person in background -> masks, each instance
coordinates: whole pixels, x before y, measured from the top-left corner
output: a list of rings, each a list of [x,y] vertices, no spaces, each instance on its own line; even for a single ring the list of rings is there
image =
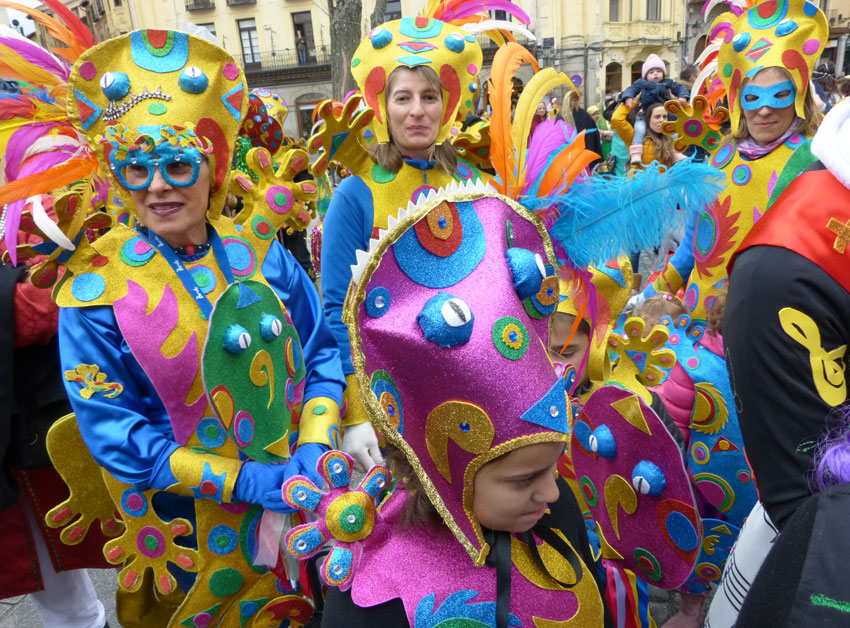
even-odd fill
[[[643,158],[644,144],[644,138],[650,125],[649,109],[651,105],[658,103],[662,104],[673,98],[677,98],[681,104],[685,105],[690,94],[686,87],[666,77],[666,66],[664,62],[658,55],[650,54],[642,66],[641,78],[623,92],[621,96],[623,102],[629,110],[639,104],[638,116],[634,125],[634,135],[630,145],[630,161],[633,166],[648,162]]]
[[[307,61],[307,42],[301,30],[296,30],[296,37],[295,46],[297,54],[298,60],[299,65],[306,65]]]
[[[602,160],[602,141],[596,123],[589,113],[582,106],[582,94],[577,90],[571,90],[568,96],[568,104],[574,120],[576,130],[580,132],[585,131],[585,144],[586,148],[600,156],[600,158],[591,163],[589,167],[592,171]]]

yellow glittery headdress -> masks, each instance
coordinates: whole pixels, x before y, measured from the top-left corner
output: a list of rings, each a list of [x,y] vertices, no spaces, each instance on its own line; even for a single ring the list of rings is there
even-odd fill
[[[111,180],[126,206],[133,207],[132,200],[120,176],[121,168],[136,158],[143,164],[147,159],[156,162],[163,158],[196,162],[204,156],[209,160],[211,175],[210,217],[215,218],[223,209],[235,139],[248,105],[248,92],[243,72],[227,52],[207,40],[177,31],[146,29],[109,40],[90,49],[80,56],[71,73],[68,88],[67,113],[95,151],[110,167]]]
[[[475,37],[477,32],[485,32],[500,43],[511,35],[501,35],[500,30],[516,30],[532,37],[530,33],[513,23],[486,19],[478,14],[494,9],[504,10],[526,25],[529,21],[528,16],[518,7],[507,0],[494,0],[486,3],[479,0],[450,0],[442,2],[431,0],[420,16],[392,21],[372,30],[358,47],[351,62],[352,74],[361,90],[366,104],[376,112],[371,127],[378,143],[390,142],[386,106],[386,90],[389,77],[396,68],[426,66],[432,68],[443,84],[443,111],[440,128],[436,142],[440,144],[447,139],[458,114],[472,111],[480,89],[477,75],[482,65],[482,50]]]
[[[781,67],[788,71],[796,88],[795,110],[798,116],[804,118],[804,105],[811,74],[828,37],[828,24],[823,12],[814,4],[806,0],[763,0],[744,10],[733,5],[732,14],[724,13],[712,23],[708,39],[712,43],[703,53],[697,64],[707,62],[695,84],[696,90],[708,76],[716,75],[709,91],[711,101],[719,97],[722,90],[727,94],[733,130],[738,128],[741,114],[739,99],[743,82],[767,67]],[[709,2],[705,9],[706,15],[718,2]]]

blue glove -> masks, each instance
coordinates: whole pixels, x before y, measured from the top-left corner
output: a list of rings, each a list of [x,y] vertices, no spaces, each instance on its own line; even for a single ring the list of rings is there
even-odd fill
[[[284,481],[295,475],[301,475],[305,476],[313,482],[319,489],[323,489],[323,480],[316,470],[316,466],[320,457],[330,449],[327,445],[319,443],[305,443],[298,446],[286,466],[285,477]]]
[[[293,473],[286,474],[291,464],[281,464],[273,463],[265,464],[247,460],[242,466],[234,487],[233,496],[235,501],[257,504],[267,509],[280,513],[294,512],[295,511],[283,502],[281,488],[286,478]]]

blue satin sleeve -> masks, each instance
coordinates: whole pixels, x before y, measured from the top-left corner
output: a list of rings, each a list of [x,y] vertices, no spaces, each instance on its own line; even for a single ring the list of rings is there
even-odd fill
[[[354,372],[347,326],[342,322],[342,311],[351,277],[351,266],[356,263],[356,253],[358,249],[367,250],[372,233],[374,216],[372,192],[359,176],[352,176],[343,180],[335,191],[325,218],[322,247],[321,282],[326,317],[340,350],[343,372],[347,375]]]
[[[319,295],[311,279],[290,253],[288,253],[279,242],[273,241],[261,268],[263,276],[285,305],[296,328],[301,342],[307,372],[304,396],[305,401],[317,397],[331,398],[341,406],[343,392],[345,385],[339,349],[323,313]]]
[[[60,308],[58,338],[63,372],[73,371],[80,365],[94,365],[105,377],[104,382],[119,384],[123,390],[112,398],[106,396],[110,391],[95,392],[87,399],[80,393],[88,391],[83,384],[66,379],[64,383],[83,438],[95,460],[118,480],[146,488],[159,469],[179,446],[174,440],[169,418],[151,383],[130,351],[120,331],[112,309],[106,306],[82,308]]]

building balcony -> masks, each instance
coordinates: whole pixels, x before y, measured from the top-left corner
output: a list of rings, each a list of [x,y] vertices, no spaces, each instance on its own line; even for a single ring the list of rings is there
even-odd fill
[[[677,39],[676,35],[677,27],[671,21],[648,21],[616,22],[603,22],[603,39],[614,43],[629,42],[639,45],[651,42],[659,42],[663,39],[665,44]]]
[[[185,6],[187,11],[209,9],[215,9],[215,4],[214,0],[186,0]]]
[[[255,4],[257,0],[227,0],[227,6],[232,6],[250,4]]]
[[[253,55],[242,55],[238,57],[244,70],[248,84],[251,88],[262,86],[293,82],[318,82],[330,80],[330,47],[326,46],[318,49],[308,49],[302,63],[296,49],[292,48],[263,52]]]

